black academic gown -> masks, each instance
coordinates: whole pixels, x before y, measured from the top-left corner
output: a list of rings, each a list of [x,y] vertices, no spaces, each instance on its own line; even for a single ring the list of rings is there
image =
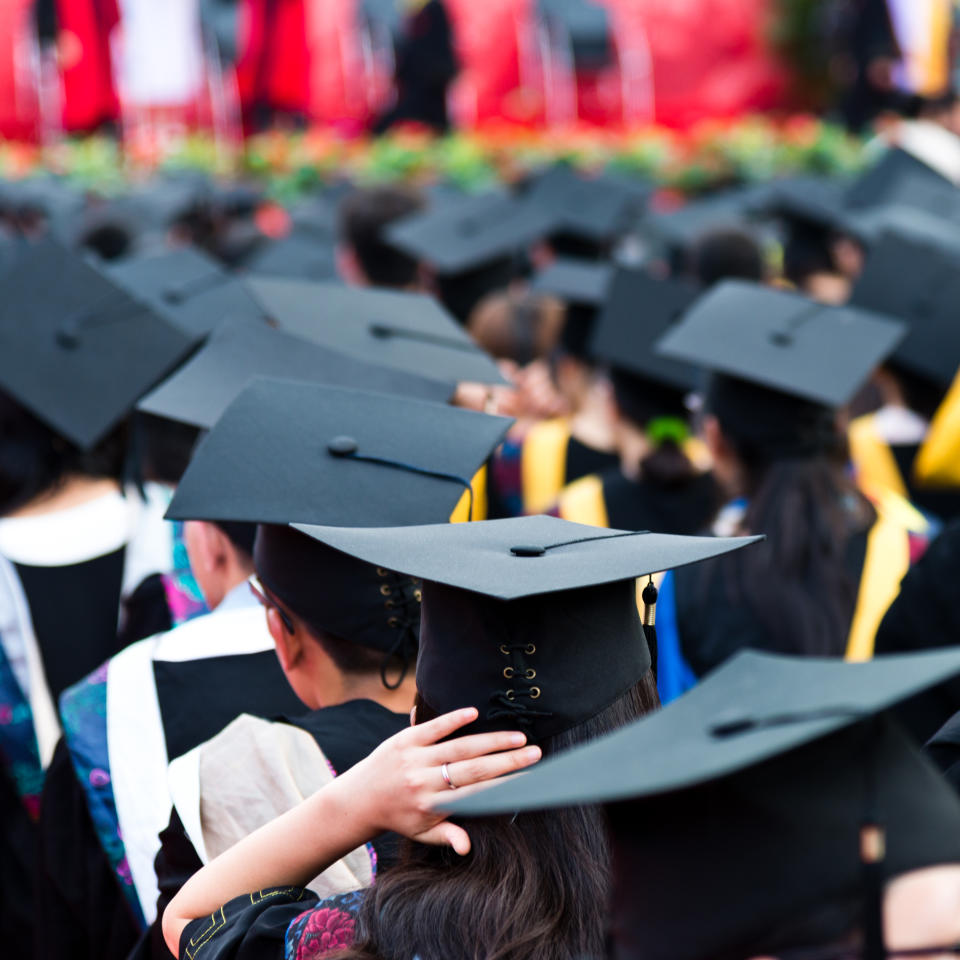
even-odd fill
[[[87,796],[65,742],[61,739],[48,772],[42,796],[38,876],[36,960],[125,960],[142,934],[141,921],[135,917],[93,825]],[[257,652],[182,661],[161,661],[153,663],[153,676],[168,757],[171,761],[213,736],[242,713],[267,717],[303,709],[281,671],[273,649]]]
[[[373,701],[363,699],[317,710],[297,718],[284,720],[310,733],[334,769],[342,773],[368,755],[382,742],[409,725],[409,715],[393,713]],[[178,815],[174,810],[169,826],[161,835],[161,849],[155,861],[160,890],[156,921],[131,956],[131,960],[169,960],[161,929],[163,913],[179,889],[203,865],[185,831]],[[235,955],[248,960],[283,957],[283,933],[288,922],[317,899],[309,894],[303,903],[290,905],[278,922],[275,913],[263,938],[253,937],[253,947],[248,940],[245,953]],[[396,862],[398,841],[394,834],[385,834],[373,840],[379,872]]]
[[[738,651],[747,648],[780,653],[798,653],[802,651],[786,649],[777,631],[767,626],[744,600],[736,595],[737,559],[735,554],[674,571],[677,629],[683,657],[698,677],[718,666]],[[846,548],[845,565],[854,583],[858,586],[864,566],[869,530],[850,536]]]
[[[902,581],[900,594],[887,612],[879,628],[876,639],[876,653],[912,653],[924,650],[953,646],[960,642],[960,608],[957,603],[957,585],[960,580],[960,519],[948,524]],[[923,741],[934,734],[960,707],[960,680],[951,680],[913,698],[896,709],[898,717],[916,738]]]
[[[909,501],[921,510],[946,523],[960,516],[960,491],[948,489],[936,489],[917,486],[913,479],[913,466],[920,449],[920,444],[898,444],[889,446],[907,489],[907,494]]]
[[[628,479],[618,467],[580,482],[580,489],[569,488],[562,494],[554,513],[571,522],[593,523],[602,517],[609,528],[625,530],[644,530],[681,535],[694,535],[703,531],[712,521],[721,503],[721,494],[711,473],[700,474],[687,483],[666,486],[643,478],[636,480]]]

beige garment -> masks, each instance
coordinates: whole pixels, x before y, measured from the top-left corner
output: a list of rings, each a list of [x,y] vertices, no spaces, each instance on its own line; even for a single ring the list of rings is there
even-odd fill
[[[199,749],[200,811],[203,840],[208,857],[212,859],[261,826],[288,810],[332,780],[334,775],[329,763],[312,736],[299,728],[280,722],[272,722],[242,714],[218,735]],[[373,867],[369,847],[359,847],[330,867],[308,885],[321,899],[369,886],[373,883]]]

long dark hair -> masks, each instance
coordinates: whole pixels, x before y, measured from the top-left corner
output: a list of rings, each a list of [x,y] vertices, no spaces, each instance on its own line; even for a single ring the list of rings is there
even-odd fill
[[[816,655],[843,655],[856,601],[856,584],[848,555],[852,536],[867,529],[876,517],[873,510],[846,475],[844,451],[831,411],[813,403],[727,377],[715,377],[709,392],[708,410],[718,418],[722,432],[740,462],[748,506],[741,525],[744,532],[765,534],[768,539],[740,555],[709,566],[706,578],[722,570],[730,602],[747,604],[771,639],[771,647],[780,651]]]
[[[467,822],[472,848],[464,858],[445,848],[405,842],[398,865],[378,879],[366,896],[358,918],[355,946],[338,955],[343,960],[549,960],[581,960],[603,956],[609,881],[609,857],[602,812],[598,807],[586,806],[478,819]],[[546,757],[625,725],[660,706],[655,681],[650,671],[630,691],[589,720],[540,744]],[[417,722],[429,720],[433,714],[417,697]]]
[[[0,390],[0,516],[5,516],[43,495],[55,493],[71,476],[118,479],[122,478],[126,445],[126,424],[119,426],[90,451],[82,450],[43,423],[6,393]]]

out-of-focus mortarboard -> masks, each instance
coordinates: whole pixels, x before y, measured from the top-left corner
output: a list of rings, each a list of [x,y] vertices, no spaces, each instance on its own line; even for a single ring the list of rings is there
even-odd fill
[[[505,381],[494,361],[476,345],[440,304],[427,295],[367,288],[348,287],[341,284],[271,279],[252,279],[247,284],[267,313],[282,329],[360,359],[450,383],[465,381],[500,384]]]
[[[137,408],[143,412],[203,428],[210,428],[247,384],[257,376],[271,377],[397,394],[442,403],[448,400],[452,389],[445,383],[386,367],[370,364],[260,323],[230,322],[219,328],[193,357],[141,400]]]
[[[481,715],[469,729],[524,729],[534,740],[553,735],[596,715],[635,685],[649,671],[651,660],[636,605],[636,578],[724,554],[761,538],[699,538],[602,529],[544,516],[396,529],[348,529],[298,524],[294,527],[334,549],[367,562],[423,579],[423,613],[417,687],[426,704],[436,713],[476,705]]]
[[[960,862],[960,804],[951,789],[883,710],[960,672],[960,653],[955,651],[884,657],[856,665],[833,659],[782,656],[745,651],[730,660],[684,696],[626,728],[548,760],[509,781],[443,805],[458,815],[490,815],[570,805],[605,803],[609,814],[614,866],[611,956],[620,960],[780,955],[779,950],[823,947],[846,938],[865,915],[867,956],[883,955],[882,916],[877,904],[884,880],[930,865]],[[862,897],[864,903],[821,943],[811,916],[828,928],[833,910]]]
[[[134,299],[96,269],[52,240],[28,249],[4,280],[4,297],[0,309],[0,386],[43,421],[80,448],[91,448],[131,410],[139,398],[188,354],[196,342],[145,304]]]
[[[190,336],[197,338],[207,337],[225,318],[266,322],[264,311],[238,278],[228,272],[212,258],[193,247],[184,247],[156,255],[128,259],[106,268],[110,278],[133,296],[143,300]]]
[[[592,177],[583,176],[568,166],[557,165],[538,176],[523,195],[523,201],[553,216],[554,222],[551,235],[579,239],[600,247],[617,239],[640,216],[647,192],[643,184],[632,185],[627,181],[603,175]]]
[[[245,263],[245,268],[252,277],[275,277],[316,281],[335,280],[338,276],[333,238],[323,238],[309,231],[297,227],[289,235],[263,244]]]
[[[513,258],[550,233],[557,221],[555,212],[531,205],[511,196],[495,192],[445,204],[404,218],[388,226],[385,235],[391,244],[411,256],[428,264],[439,274],[461,274],[500,260]]]
[[[170,519],[198,519],[281,524],[299,522],[369,526],[413,524],[447,521],[477,470],[499,443],[512,421],[449,406],[402,397],[293,381],[256,378],[238,395],[202,442],[181,481],[167,514]]]
[[[843,204],[850,209],[880,206],[888,202],[903,202],[909,191],[935,189],[954,186],[946,178],[929,166],[902,149],[896,147],[886,150],[876,163],[859,176],[847,189]]]
[[[698,385],[700,377],[696,366],[658,354],[654,348],[659,339],[670,330],[699,295],[699,289],[691,282],[681,279],[655,277],[643,270],[621,269],[614,274],[605,306],[596,325],[591,346],[592,354],[617,368],[650,381],[684,391],[692,390]]]
[[[960,325],[956,321],[956,305],[960,292],[960,251],[951,254],[931,243],[914,242],[889,234],[871,247],[865,266],[851,297],[852,305],[890,315],[907,323],[907,334],[890,358],[908,371],[945,388],[951,383],[960,363]]]
[[[906,334],[905,324],[858,308],[825,306],[796,294],[738,281],[726,281],[704,294],[658,342],[655,349],[658,354],[829,407],[843,406],[853,395],[875,367],[891,353]]]

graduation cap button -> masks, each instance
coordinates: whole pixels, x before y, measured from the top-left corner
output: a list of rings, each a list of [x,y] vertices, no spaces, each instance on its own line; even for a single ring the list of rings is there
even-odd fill
[[[334,456],[341,457],[345,457],[350,456],[356,453],[358,449],[358,443],[354,438],[347,436],[338,436],[328,443],[328,452]]]
[[[514,546],[510,548],[510,553],[518,557],[536,557],[545,555],[546,551],[546,547],[540,546],[521,545],[519,546]]]
[[[793,343],[793,337],[788,333],[784,331],[775,331],[770,334],[770,342],[777,346],[784,347],[790,347]]]

